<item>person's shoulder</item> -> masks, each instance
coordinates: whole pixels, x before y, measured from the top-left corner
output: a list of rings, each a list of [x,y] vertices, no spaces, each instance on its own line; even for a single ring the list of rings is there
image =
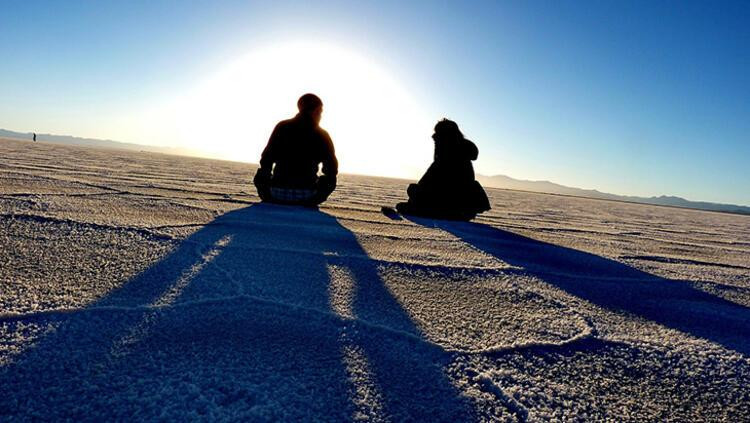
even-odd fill
[[[272,132],[272,138],[285,137],[290,131],[294,131],[293,129],[294,123],[293,119],[288,119],[280,121],[276,124]]]
[[[316,129],[316,131],[324,140],[331,141],[331,138],[329,134],[326,130],[319,126],[317,126]]]
[[[330,136],[328,132],[324,129],[323,128],[318,126],[319,127],[317,127],[320,134],[328,138],[330,138]]]
[[[281,128],[288,127],[294,124],[295,122],[296,121],[292,118],[288,119],[286,119],[281,121],[277,123],[275,128]]]

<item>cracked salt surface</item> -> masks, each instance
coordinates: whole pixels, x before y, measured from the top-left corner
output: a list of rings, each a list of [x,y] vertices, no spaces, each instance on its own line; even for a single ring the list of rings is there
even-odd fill
[[[537,421],[558,420],[681,421],[750,420],[750,218],[741,216],[489,189],[493,210],[473,224],[421,219],[391,220],[379,213],[380,206],[403,200],[404,181],[342,175],[339,188],[319,211],[259,204],[249,183],[255,167],[238,163],[0,140],[0,339],[0,420],[196,419],[254,421]]]

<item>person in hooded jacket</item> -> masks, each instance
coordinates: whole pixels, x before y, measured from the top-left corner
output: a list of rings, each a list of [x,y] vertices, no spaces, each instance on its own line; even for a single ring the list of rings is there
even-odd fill
[[[476,179],[471,161],[478,159],[478,149],[474,143],[463,136],[456,123],[447,119],[442,119],[435,125],[433,137],[435,145],[434,160],[417,184],[410,184],[407,190],[409,202],[398,203],[396,209],[402,214],[454,220],[471,220],[479,213],[490,210],[489,200],[484,190]]]

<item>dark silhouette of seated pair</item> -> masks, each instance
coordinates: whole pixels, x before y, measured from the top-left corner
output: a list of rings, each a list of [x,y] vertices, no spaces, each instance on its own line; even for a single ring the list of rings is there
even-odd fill
[[[261,156],[260,167],[253,180],[261,200],[266,202],[314,207],[324,202],[337,186],[338,163],[332,140],[328,133],[319,126],[324,104],[318,96],[308,93],[299,98],[297,105],[299,112],[294,118],[278,122]],[[418,183],[409,185],[407,192],[409,198],[407,202],[397,204],[396,209],[403,214],[450,220],[472,220],[477,214],[491,209],[484,188],[476,181],[472,163],[478,156],[478,149],[474,143],[464,137],[455,122],[444,119],[436,124],[432,138],[435,143],[434,161]],[[322,174],[318,175],[319,166]]]

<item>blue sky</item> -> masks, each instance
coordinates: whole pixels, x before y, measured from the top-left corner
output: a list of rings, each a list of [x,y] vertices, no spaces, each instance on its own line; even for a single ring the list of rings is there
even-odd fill
[[[176,97],[236,57],[279,40],[314,39],[341,46],[372,59],[399,80],[430,116],[453,118],[481,150],[476,170],[485,174],[504,174],[523,179],[544,179],[568,185],[632,195],[679,195],[690,199],[750,204],[750,2],[655,2],[651,1],[539,2],[359,2],[79,2],[4,1],[0,15],[0,93],[0,128],[97,137],[143,143],[179,145],[181,139],[169,137],[169,128],[151,138],[147,132],[129,132],[128,126],[146,125],[148,107],[161,99]]]

